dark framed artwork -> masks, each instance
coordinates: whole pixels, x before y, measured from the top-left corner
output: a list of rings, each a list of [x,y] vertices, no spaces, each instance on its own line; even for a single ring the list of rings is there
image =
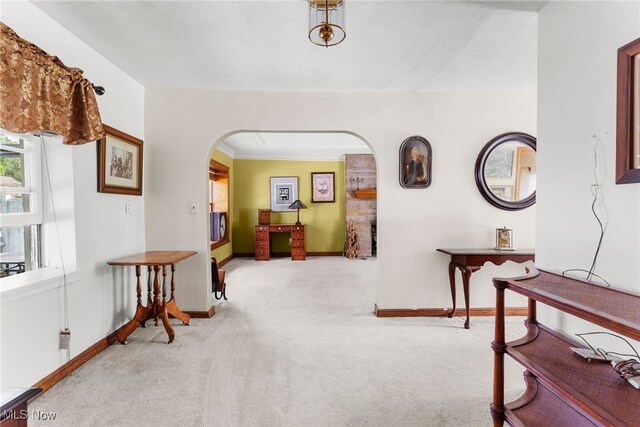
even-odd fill
[[[312,203],[328,203],[335,202],[335,172],[315,172],[311,173],[312,189]]]
[[[142,195],[143,141],[109,126],[104,125],[106,136],[98,141],[98,192],[135,195]]]
[[[270,177],[270,189],[271,211],[278,212],[290,212],[289,207],[294,201],[298,199],[298,177]]]
[[[616,183],[619,184],[640,182],[640,38],[639,38],[618,49],[617,90],[617,124],[616,137],[617,141],[616,164]]]
[[[425,138],[418,136],[411,136],[404,141],[400,148],[400,172],[399,176],[400,184],[403,188],[426,188],[430,186],[432,173],[432,149],[430,144]]]

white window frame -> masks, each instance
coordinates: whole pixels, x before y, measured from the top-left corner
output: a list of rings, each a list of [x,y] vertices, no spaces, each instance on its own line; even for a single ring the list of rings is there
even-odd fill
[[[6,145],[1,146],[3,150],[22,153],[24,154],[24,187],[0,187],[0,193],[4,194],[13,193],[24,193],[29,194],[29,212],[17,213],[2,213],[0,222],[2,227],[38,225],[43,223],[42,182],[41,145],[34,135],[23,135],[13,134],[4,130],[0,130],[1,133],[24,141],[24,148],[19,148]]]

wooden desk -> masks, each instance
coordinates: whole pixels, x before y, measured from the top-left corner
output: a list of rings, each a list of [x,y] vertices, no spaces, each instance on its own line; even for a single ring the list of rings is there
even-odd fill
[[[447,254],[451,256],[451,260],[449,264],[449,278],[453,304],[452,310],[448,314],[449,318],[453,317],[456,307],[455,271],[457,267],[461,271],[463,280],[463,288],[466,311],[466,320],[464,324],[464,329],[469,329],[470,325],[470,316],[469,285],[471,274],[481,268],[486,262],[490,262],[496,265],[500,265],[507,261],[511,261],[519,263],[530,261],[535,261],[535,253],[533,249],[522,249],[511,251],[500,251],[492,249],[437,249],[437,251]]]
[[[174,295],[175,285],[174,276],[175,264],[197,254],[195,251],[149,251],[109,261],[107,265],[118,266],[135,266],[137,282],[136,286],[137,294],[137,308],[133,319],[118,333],[117,338],[120,343],[126,344],[126,338],[139,326],[145,327],[146,320],[154,318],[156,327],[160,318],[169,337],[168,344],[174,340],[175,333],[169,321],[169,314],[183,322],[184,326],[190,323],[190,316],[177,308]],[[147,266],[148,273],[147,286],[147,306],[142,306],[142,292],[140,279],[141,271],[141,266]],[[170,299],[166,302],[166,268],[171,265],[170,294]],[[159,279],[160,269],[162,273],[162,299],[160,295],[160,283]],[[154,270],[153,289],[153,297],[152,299],[151,271]]]
[[[306,260],[306,233],[304,224],[297,225],[285,224],[271,224],[267,225],[255,225],[255,261],[268,261],[271,257],[271,233],[291,233],[291,260]]]

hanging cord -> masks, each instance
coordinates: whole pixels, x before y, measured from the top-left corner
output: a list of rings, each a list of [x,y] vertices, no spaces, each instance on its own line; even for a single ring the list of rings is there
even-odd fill
[[[64,325],[65,331],[69,331],[69,315],[68,304],[67,281],[66,266],[65,264],[57,218],[52,187],[46,147],[44,136],[44,131],[40,135],[43,148],[49,194],[52,209],[57,241],[58,241],[58,247],[63,274],[63,299]],[[67,361],[69,361],[70,355],[70,349],[67,349]]]
[[[584,333],[576,333],[575,335],[582,339],[589,347],[595,354],[599,354],[603,356],[606,362],[611,360],[606,356],[611,355],[626,357],[633,357],[640,361],[640,356],[636,350],[630,342],[623,337],[609,332],[588,332]],[[634,354],[619,353],[611,351],[606,351],[601,348],[595,348],[583,337],[588,335],[609,335],[615,337],[624,341],[632,350]]]
[[[604,278],[594,273],[597,261],[606,229],[606,226],[601,219],[596,210],[597,207],[602,207],[606,215],[606,207],[604,204],[603,183],[604,179],[601,179],[598,175],[598,171],[599,167],[598,162],[598,149],[601,145],[601,141],[597,135],[593,135],[594,143],[594,166],[593,171],[595,183],[591,187],[591,193],[593,197],[593,201],[591,205],[591,210],[599,225],[600,231],[600,235],[595,253],[589,270],[581,269],[567,269],[562,272],[563,277],[568,272],[582,272],[587,273],[587,281],[590,282],[592,277],[596,277],[603,281],[607,287],[612,286]]]

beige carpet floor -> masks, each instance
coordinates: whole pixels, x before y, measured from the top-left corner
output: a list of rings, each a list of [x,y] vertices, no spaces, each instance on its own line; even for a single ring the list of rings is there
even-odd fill
[[[210,319],[194,319],[189,327],[175,320],[176,340],[168,346],[163,326],[139,328],[128,338],[128,345],[112,345],[30,404],[30,410],[56,412],[55,421],[29,421],[33,426],[149,426],[154,425],[205,426],[491,426],[489,411],[492,389],[492,317],[473,317],[471,330],[463,330],[461,318],[376,318],[372,313],[375,300],[376,260],[349,260],[339,257],[313,257],[302,263],[279,258],[266,263],[236,258],[226,265],[229,301],[216,306],[216,315]],[[506,388],[511,399],[524,390],[520,368],[510,362]],[[510,318],[506,329],[512,338],[523,335],[522,318]]]

